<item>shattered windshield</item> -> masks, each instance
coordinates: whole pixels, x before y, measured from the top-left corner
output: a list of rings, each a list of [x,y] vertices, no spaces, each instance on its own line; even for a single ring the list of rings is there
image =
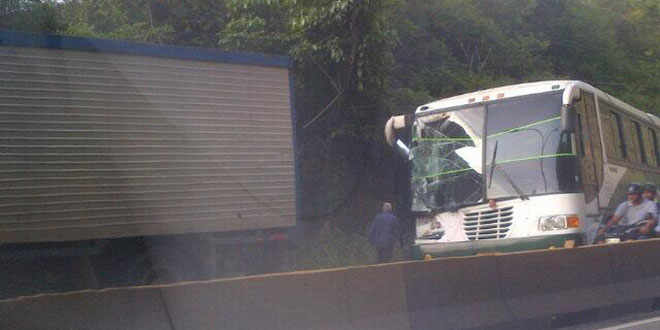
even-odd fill
[[[560,127],[561,91],[551,93],[539,94],[496,102],[481,106],[430,115],[419,116],[413,125],[412,172],[412,210],[420,212],[435,210],[449,211],[467,205],[484,201],[485,197],[496,199],[560,192],[573,192],[578,190],[578,175],[569,135],[561,133]],[[483,162],[483,130],[485,124],[487,133],[485,155],[486,171],[482,171]]]
[[[427,211],[437,209],[455,208],[462,205],[478,202],[482,198],[483,184],[481,176],[482,170],[482,141],[484,122],[484,108],[480,106],[472,108],[421,117],[415,121],[412,154],[412,179],[413,211]]]

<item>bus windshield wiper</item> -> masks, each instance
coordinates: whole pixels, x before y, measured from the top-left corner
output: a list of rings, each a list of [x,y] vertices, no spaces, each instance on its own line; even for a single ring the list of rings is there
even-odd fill
[[[523,200],[527,200],[528,198],[504,170],[497,168],[503,176],[515,191],[519,197],[519,198]],[[496,157],[498,146],[498,141],[496,141],[491,162],[491,166],[489,176],[489,181],[488,188],[490,189],[493,179],[493,174],[496,167]]]
[[[489,175],[489,181],[488,188],[490,188],[492,184],[493,177],[493,173],[496,166],[496,158],[498,147],[498,141],[496,140],[494,148],[493,155],[491,162],[491,167]]]
[[[507,173],[502,169],[498,169],[503,175],[504,177],[512,187],[513,187],[520,199],[525,200],[529,199],[515,183]]]

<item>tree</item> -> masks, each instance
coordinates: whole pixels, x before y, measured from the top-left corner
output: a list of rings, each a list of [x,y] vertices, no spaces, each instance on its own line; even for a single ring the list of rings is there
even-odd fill
[[[168,43],[172,41],[173,28],[168,23],[157,20],[154,14],[154,9],[159,1],[145,0],[67,0],[62,6],[61,19],[67,23],[66,27],[59,31],[66,35],[128,40],[159,43]]]
[[[0,0],[0,28],[29,32],[45,33],[58,31],[62,27],[62,23],[58,20],[56,8],[58,3],[54,0]]]
[[[322,214],[335,209],[349,198],[355,197],[357,189],[369,190],[368,176],[363,172],[370,167],[376,168],[378,163],[382,164],[385,151],[381,141],[381,126],[388,115],[385,111],[390,75],[393,64],[392,49],[397,36],[390,23],[400,3],[392,0],[284,1],[234,0],[229,2],[229,21],[221,33],[220,44],[222,48],[288,54],[294,59],[296,83],[296,104],[300,118],[299,127],[302,131],[301,156],[303,160],[304,182],[309,194],[318,194],[307,199],[310,213]],[[354,206],[363,209],[364,204]]]

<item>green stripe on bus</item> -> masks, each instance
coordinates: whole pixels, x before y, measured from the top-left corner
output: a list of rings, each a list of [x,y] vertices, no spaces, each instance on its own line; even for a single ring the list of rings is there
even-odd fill
[[[474,170],[471,168],[463,168],[465,169],[460,169],[443,172],[438,173],[430,175],[424,176],[416,176],[412,178],[416,179],[420,179],[436,177],[445,175],[459,173],[467,171]]]
[[[489,139],[491,137],[495,137],[525,129],[531,127],[558,120],[560,119],[560,116],[556,116],[551,118],[535,122],[522,126],[504,131],[488,135]]]
[[[536,160],[544,159],[548,158],[552,158],[569,157],[576,156],[576,154],[572,153],[561,153],[557,154],[545,155],[529,157],[501,161],[497,161],[496,164],[501,164],[517,162],[521,161]]]
[[[413,138],[413,141],[472,141],[472,139],[470,138]]]
[[[495,137],[507,134],[512,133],[528,128],[539,125],[558,120],[560,120],[560,116],[550,118],[532,123],[526,125],[500,132],[492,134],[487,136],[488,138]],[[472,138],[420,138],[414,137],[412,141],[472,141]]]
[[[572,157],[577,155],[573,153],[559,153],[557,154],[545,155],[529,157],[500,161],[497,162],[498,165],[503,164],[524,161],[545,159],[549,158]],[[423,176],[414,176],[413,179],[420,179],[436,177],[451,174],[459,173],[469,171],[474,169],[471,168],[464,168],[460,169],[442,172],[436,173],[431,175]]]

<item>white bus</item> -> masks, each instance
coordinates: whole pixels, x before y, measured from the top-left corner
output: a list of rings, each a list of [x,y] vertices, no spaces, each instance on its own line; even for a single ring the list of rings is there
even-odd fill
[[[558,247],[589,242],[600,219],[625,199],[625,188],[630,182],[647,183],[660,182],[660,158],[657,133],[660,128],[660,118],[641,111],[585,83],[577,81],[545,81],[489,89],[440,100],[418,107],[413,115],[394,116],[388,121],[385,128],[386,141],[405,154],[411,164],[411,209],[416,216],[415,256],[452,256]],[[408,146],[396,136],[399,129],[410,129],[412,138]]]

